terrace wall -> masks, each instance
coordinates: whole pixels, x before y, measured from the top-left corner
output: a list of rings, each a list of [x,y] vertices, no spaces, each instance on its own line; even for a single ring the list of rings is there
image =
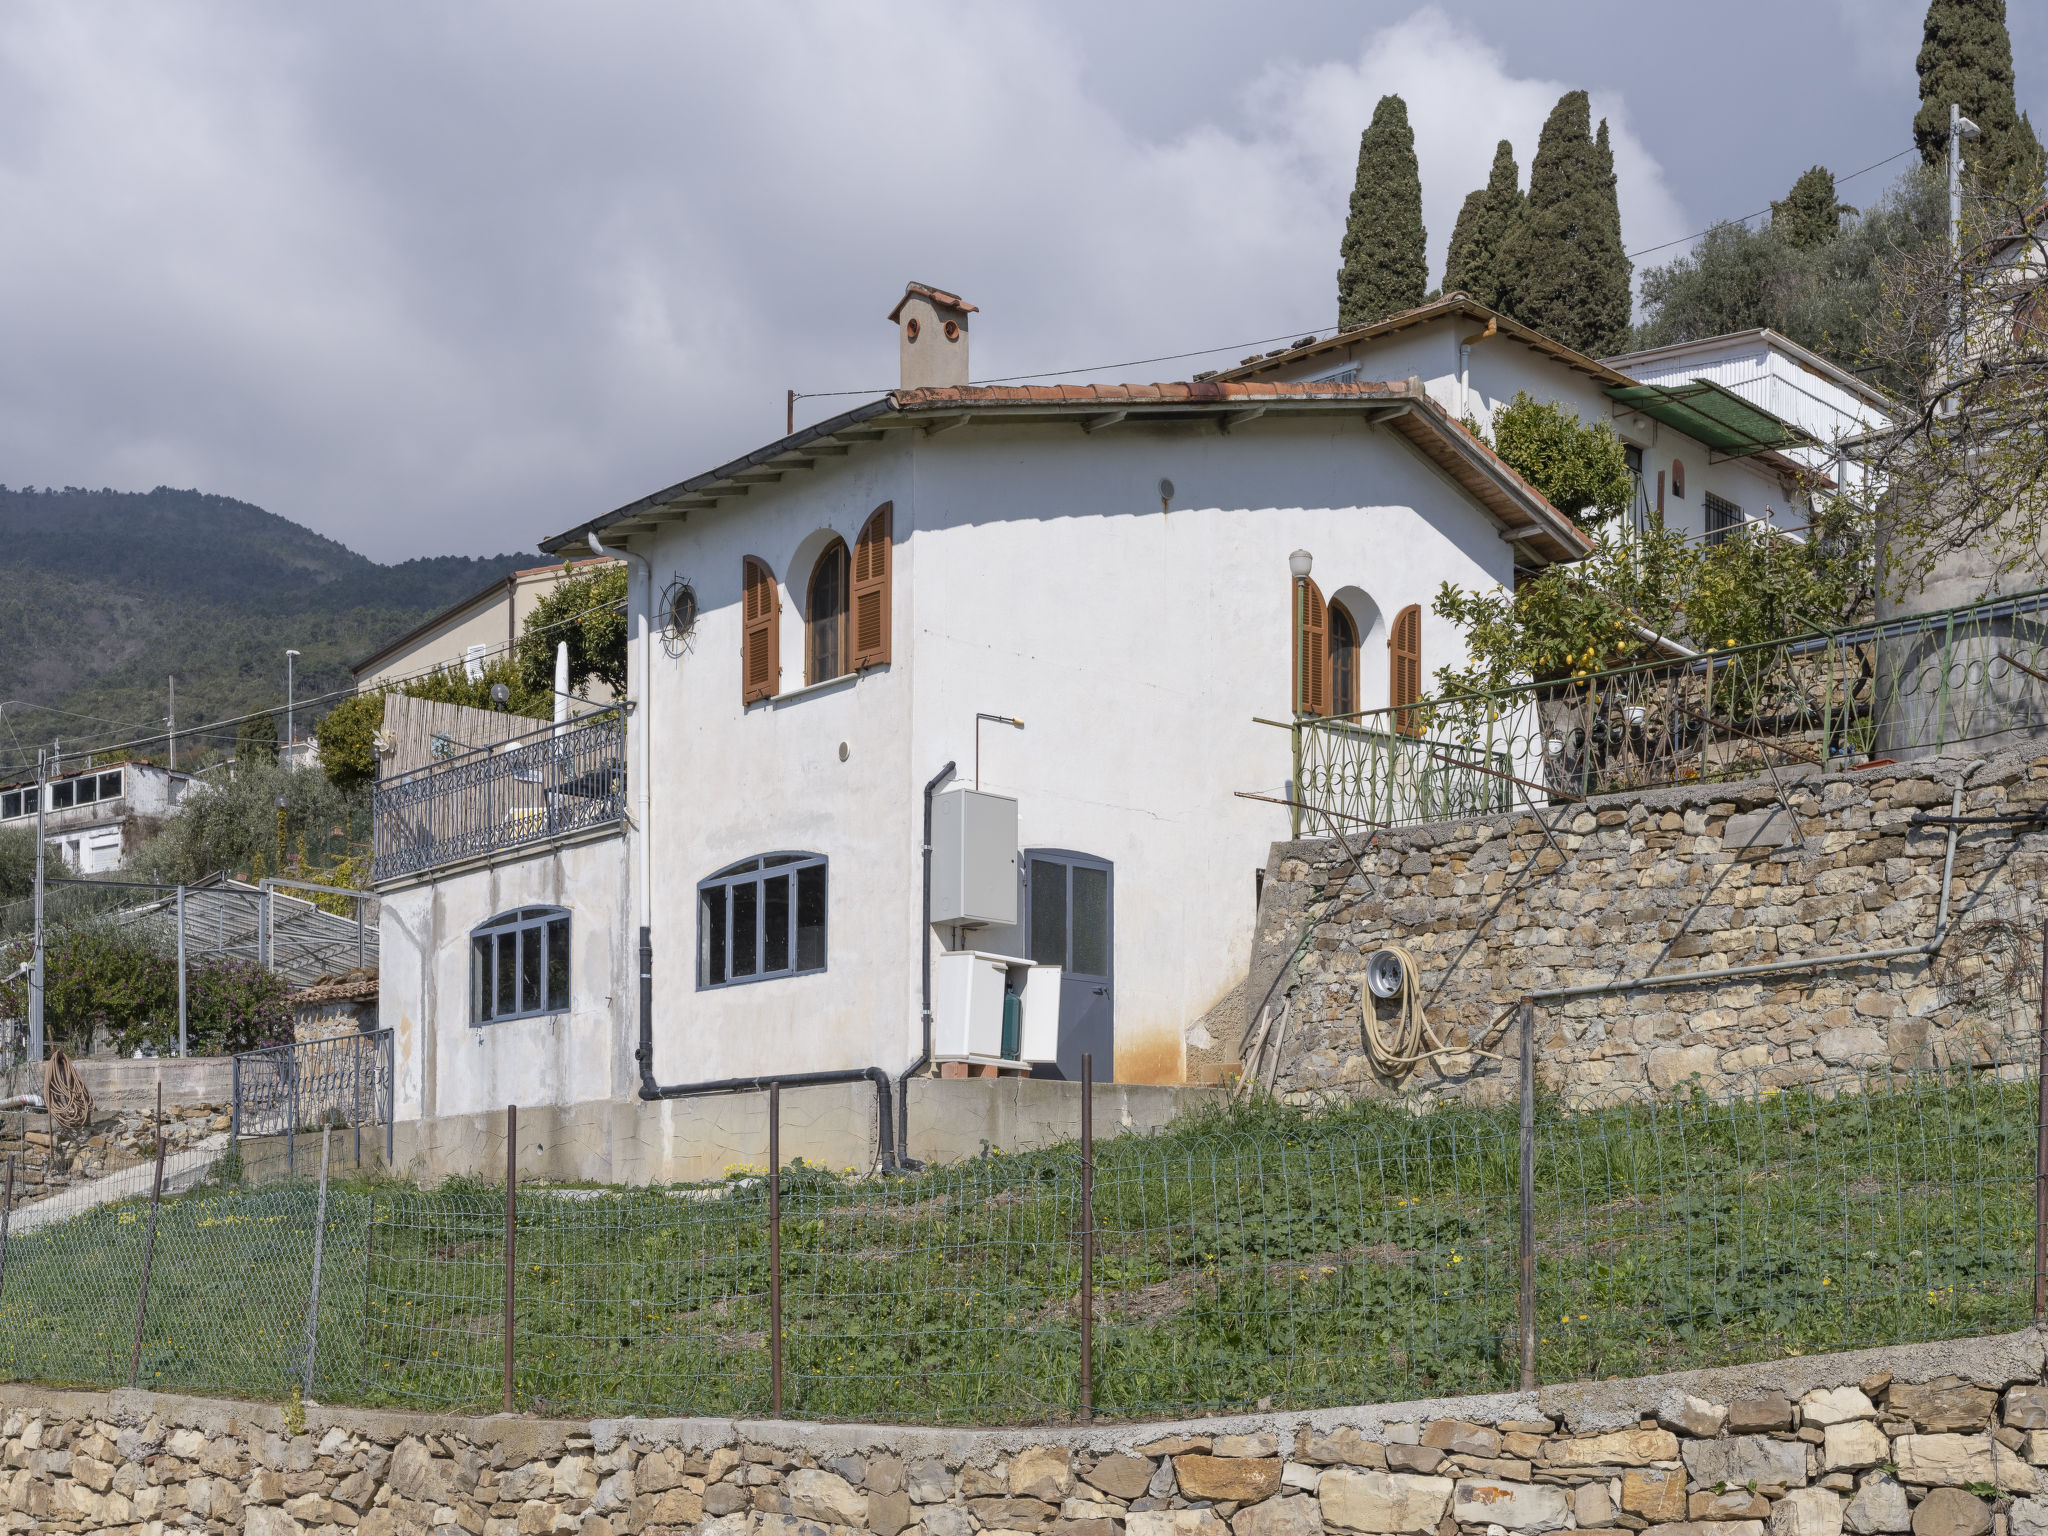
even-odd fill
[[[1263,1008],[1291,1005],[1274,1085],[1298,1099],[1330,1094],[1489,1102],[1514,1094],[1519,1046],[1507,1012],[1525,993],[1674,971],[1698,971],[1698,983],[1538,1002],[1538,1079],[1577,1107],[1668,1090],[1685,1083],[1814,1081],[1832,1064],[1897,1068],[1988,1059],[1991,1043],[2035,1032],[2048,829],[2040,823],[1978,823],[1957,828],[1948,934],[1936,955],[1715,981],[1714,970],[1925,943],[1936,933],[1948,828],[1923,819],[1948,816],[1959,776],[1965,816],[2048,810],[2048,756],[1947,756],[1840,773],[1794,766],[1762,779],[1655,790],[1550,808],[1548,837],[1531,811],[1381,832],[1360,858],[1368,880],[1332,839],[1275,844],[1266,873],[1250,976],[1241,995],[1190,1030],[1190,1059],[1235,1062]],[[1365,1049],[1361,1004],[1392,1014],[1362,986],[1367,957],[1388,944],[1406,947],[1418,965],[1429,1019],[1450,1053],[1398,1078],[1376,1073]],[[1346,834],[1355,851],[1369,839],[1362,827]]]
[[[1054,1536],[1490,1536],[1573,1530],[1679,1536],[1858,1536],[2039,1536],[2048,1531],[2048,1388],[2042,1387],[2043,1336],[2028,1332],[1476,1397],[1166,1423],[974,1430],[707,1419],[560,1421],[272,1406],[136,1392],[72,1393],[23,1385],[0,1387],[7,1529],[63,1532],[184,1530],[268,1536],[385,1536],[456,1529],[468,1536],[855,1536],[971,1536],[978,1531]]]

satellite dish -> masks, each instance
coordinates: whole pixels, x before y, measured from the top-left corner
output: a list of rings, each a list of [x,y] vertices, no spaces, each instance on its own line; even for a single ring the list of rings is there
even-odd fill
[[[1390,949],[1382,949],[1373,953],[1368,960],[1366,968],[1367,986],[1374,996],[1383,1000],[1393,999],[1402,992],[1404,981],[1404,969],[1400,956]]]

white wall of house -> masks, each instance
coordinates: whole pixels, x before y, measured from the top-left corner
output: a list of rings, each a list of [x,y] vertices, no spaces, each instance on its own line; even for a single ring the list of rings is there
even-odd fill
[[[1705,496],[1709,491],[1736,506],[1749,518],[1773,518],[1781,526],[1804,523],[1806,515],[1786,516],[1797,503],[1794,491],[1776,471],[1749,458],[1713,463],[1706,445],[1638,414],[1617,414],[1602,380],[1502,334],[1463,345],[1482,328],[1469,316],[1449,315],[1384,336],[1357,341],[1345,348],[1325,351],[1260,377],[1281,380],[1331,377],[1353,368],[1361,381],[1420,377],[1431,396],[1455,416],[1471,416],[1489,427],[1494,413],[1521,392],[1560,403],[1586,423],[1608,422],[1624,441],[1643,450],[1646,489],[1654,506],[1658,473],[1664,473],[1667,489],[1664,507],[1666,526],[1694,538],[1706,534]],[[1685,493],[1681,498],[1671,490],[1673,461],[1683,461]]]
[[[384,887],[380,906],[380,1020],[394,1031],[396,1117],[402,1120],[499,1112],[508,1104],[563,1104],[626,1097],[635,1085],[632,1057],[637,1023],[637,976],[626,838],[616,834],[441,874],[436,880]],[[561,906],[571,912],[570,1008],[563,1012],[479,1025],[472,1021],[470,998],[470,935],[475,928],[501,912],[531,906]]]
[[[75,872],[99,875],[119,868],[129,850],[132,817],[160,818],[173,812],[201,781],[182,773],[132,761],[66,772],[49,781],[43,819],[46,846],[63,857]],[[36,786],[33,780],[0,788],[0,824],[33,828],[36,820]]]
[[[1322,591],[1390,616],[1409,602],[1424,607],[1424,671],[1461,658],[1455,633],[1426,612],[1443,581],[1474,587],[1512,579],[1511,550],[1493,521],[1390,430],[1274,416],[1221,436],[1212,423],[1115,427],[1087,437],[1070,426],[976,426],[931,437],[906,431],[833,467],[756,488],[740,507],[693,513],[634,545],[651,559],[657,592],[680,574],[695,585],[702,615],[683,655],[657,644],[648,701],[652,719],[656,1073],[663,1082],[876,1065],[899,1072],[918,1051],[922,785],[950,758],[971,782],[977,710],[1024,718],[1025,730],[984,725],[982,788],[1018,799],[1021,844],[1091,853],[1115,864],[1116,1073],[1125,1080],[1174,1080],[1182,1069],[1182,1031],[1245,974],[1255,874],[1287,819],[1278,808],[1232,798],[1237,788],[1280,793],[1289,771],[1288,737],[1251,717],[1285,718],[1291,704],[1289,551],[1307,547]],[[697,883],[737,860],[786,849],[830,857],[827,971],[706,990],[696,988]],[[804,694],[802,607],[811,569],[831,530],[850,543],[879,502],[895,504],[892,665]],[[741,560],[765,559],[782,585],[782,698],[742,709],[739,677]],[[1386,702],[1385,623],[1364,644],[1365,704]],[[1160,508],[1160,479],[1175,485],[1169,511]]]

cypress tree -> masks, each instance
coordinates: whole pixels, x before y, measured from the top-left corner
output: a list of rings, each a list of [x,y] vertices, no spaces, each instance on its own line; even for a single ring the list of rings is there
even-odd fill
[[[2004,0],[1931,0],[1924,23],[1923,44],[1917,58],[1921,103],[1914,119],[1915,142],[1928,166],[1943,164],[1947,155],[1949,110],[1953,102],[1982,129],[1982,138],[1964,144],[1965,163],[1982,182],[2027,193],[2040,190],[2043,174],[2043,150],[2026,115],[2017,110],[2013,61]]]
[[[1771,202],[1771,229],[1793,249],[1809,249],[1832,242],[1840,234],[1840,219],[1845,214],[1856,214],[1856,208],[1837,202],[1835,182],[1831,172],[1820,166],[1813,166],[1796,180],[1785,199]]]
[[[1510,141],[1503,139],[1498,144],[1487,186],[1468,195],[1457,218],[1449,247],[1443,287],[1446,293],[1461,290],[1486,307],[1500,308],[1500,255],[1524,202],[1519,185],[1519,171]]]
[[[1343,264],[1338,275],[1339,325],[1345,328],[1368,324],[1421,303],[1426,285],[1425,242],[1418,164],[1403,99],[1397,95],[1382,96],[1361,139],[1355,184],[1341,250]]]
[[[1575,90],[1560,99],[1544,125],[1532,164],[1529,192],[1501,259],[1501,306],[1510,316],[1596,358],[1621,351],[1629,344],[1632,269],[1622,246],[1611,146],[1605,121],[1592,134],[1588,93]]]

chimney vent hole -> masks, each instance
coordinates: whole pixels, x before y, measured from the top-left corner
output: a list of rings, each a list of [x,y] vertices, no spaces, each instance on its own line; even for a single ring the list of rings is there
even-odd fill
[[[914,344],[918,339],[921,327],[917,318],[913,317],[907,320],[905,327],[906,340]]]
[[[959,338],[959,327],[956,321],[948,320],[944,324],[944,335],[949,342],[956,342]]]

